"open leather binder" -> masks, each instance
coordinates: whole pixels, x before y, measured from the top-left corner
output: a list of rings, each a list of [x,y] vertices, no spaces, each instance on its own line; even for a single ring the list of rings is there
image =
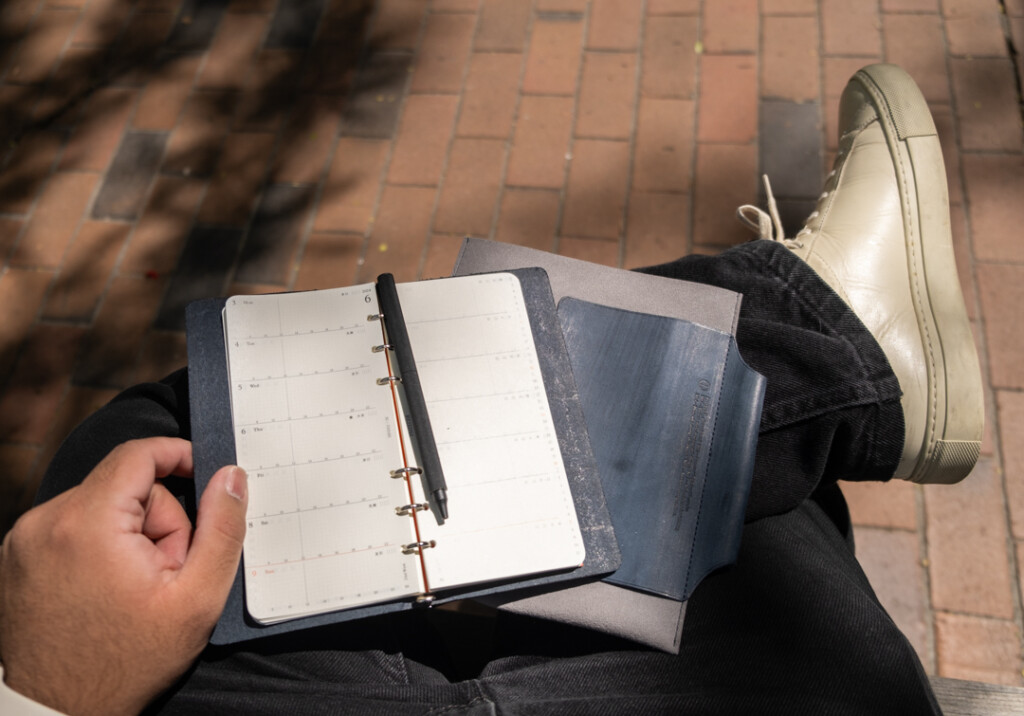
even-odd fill
[[[313,292],[213,299],[192,304],[187,310],[194,459],[199,493],[219,466],[237,462],[249,471],[250,499],[243,561],[212,642],[227,643],[457,599],[559,582],[591,579],[616,570],[619,554],[546,275],[538,269],[397,285],[406,331],[396,330],[393,311],[382,312],[374,284]],[[407,333],[406,379],[418,372],[423,402],[408,392],[393,343]],[[447,486],[447,518],[441,509],[429,474],[433,449]]]

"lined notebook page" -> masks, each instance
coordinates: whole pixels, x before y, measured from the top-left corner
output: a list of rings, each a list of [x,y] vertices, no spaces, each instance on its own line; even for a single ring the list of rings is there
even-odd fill
[[[399,284],[398,290],[448,488],[449,519],[440,527],[429,512],[420,516],[421,538],[437,540],[436,548],[424,550],[428,584],[432,590],[578,566],[584,559],[584,548],[518,280],[509,273]],[[420,502],[425,500],[419,479],[412,481]]]
[[[310,614],[389,600],[423,592],[419,558],[402,554],[401,545],[414,540],[411,519],[396,516],[394,508],[409,502],[406,482],[389,478],[389,471],[403,465],[391,391],[375,382],[388,373],[384,353],[372,353],[372,346],[382,343],[381,324],[366,317],[378,312],[375,288],[371,284],[327,291],[230,298],[224,311],[237,462],[249,472],[248,526],[243,553],[247,608],[255,619],[267,623]]]

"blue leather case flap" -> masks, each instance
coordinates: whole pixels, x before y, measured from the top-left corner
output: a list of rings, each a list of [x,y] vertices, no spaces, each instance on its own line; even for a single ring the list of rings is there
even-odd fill
[[[741,360],[733,336],[677,319],[625,311],[566,297],[558,303],[558,313],[622,557],[622,566],[605,581],[681,600],[686,600],[703,577],[713,570],[736,560],[743,524],[743,517],[751,480],[765,380]]]

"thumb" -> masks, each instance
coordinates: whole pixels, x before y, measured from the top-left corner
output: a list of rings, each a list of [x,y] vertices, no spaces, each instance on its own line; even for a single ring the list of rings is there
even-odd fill
[[[179,579],[189,585],[191,593],[199,599],[203,608],[212,610],[214,620],[219,616],[234,580],[241,555],[246,528],[246,513],[248,497],[246,473],[241,467],[227,466],[220,469],[211,479],[201,497],[193,540]]]

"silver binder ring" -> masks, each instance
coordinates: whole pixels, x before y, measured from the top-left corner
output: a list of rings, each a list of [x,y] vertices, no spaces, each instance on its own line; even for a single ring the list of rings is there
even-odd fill
[[[400,516],[409,516],[416,512],[429,510],[429,503],[412,503],[400,507],[396,507],[395,510],[396,514]]]
[[[422,474],[422,470],[417,467],[404,467],[396,469],[390,471],[390,476],[393,478],[403,478],[410,475]]]
[[[431,607],[435,600],[435,596],[431,595],[421,595],[416,598],[415,605],[422,607]]]
[[[396,376],[388,376],[377,379],[376,383],[381,386],[401,382],[401,378]]]
[[[375,321],[380,320],[384,317],[382,313],[378,313],[376,314],[369,314],[367,317],[367,321]]]
[[[380,353],[385,351],[391,349],[391,345],[386,343],[384,344],[376,345],[371,348],[373,353]]]
[[[403,545],[402,550],[403,554],[413,554],[418,553],[427,548],[432,548],[436,546],[436,540],[430,540],[428,541],[419,541]]]

